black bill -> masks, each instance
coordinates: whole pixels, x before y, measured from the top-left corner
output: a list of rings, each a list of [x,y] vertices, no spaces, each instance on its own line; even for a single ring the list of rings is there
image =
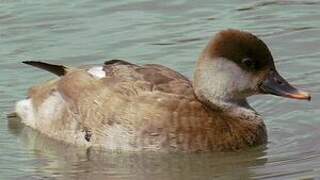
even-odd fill
[[[260,91],[263,93],[268,94],[272,94],[278,96],[290,98],[294,99],[307,100],[311,101],[311,95],[308,93],[297,89],[288,83],[284,78],[280,76],[278,72],[274,71],[271,71],[268,76],[262,83],[260,87]]]

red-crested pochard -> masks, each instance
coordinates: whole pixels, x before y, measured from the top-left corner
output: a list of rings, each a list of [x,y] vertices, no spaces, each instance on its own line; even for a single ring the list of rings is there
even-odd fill
[[[296,89],[280,76],[275,67],[272,55],[264,42],[251,33],[237,30],[226,30],[220,32],[210,41],[197,62],[193,81],[172,69],[159,65],[152,64],[138,65],[120,60],[107,61],[102,65],[74,68],[33,61],[25,61],[24,63],[49,71],[60,77],[30,88],[27,99],[19,101],[16,105],[16,113],[21,118],[23,123],[54,139],[73,144],[88,147],[97,147],[114,150],[137,151],[141,150],[162,151],[226,151],[242,149],[267,143],[267,133],[262,117],[246,102],[249,96],[260,94],[271,94],[290,98],[311,100],[311,96],[307,93]]]

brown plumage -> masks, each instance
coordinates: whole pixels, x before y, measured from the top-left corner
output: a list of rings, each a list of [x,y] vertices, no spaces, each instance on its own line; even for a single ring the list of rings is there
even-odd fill
[[[208,51],[210,56],[215,57],[224,57],[228,59],[232,60],[245,69],[246,69],[241,62],[245,58],[250,58],[256,60],[255,67],[250,70],[258,71],[264,68],[269,68],[274,66],[274,61],[269,49],[265,43],[261,40],[255,36],[253,36],[248,33],[244,32],[240,33],[236,30],[226,30],[228,31],[223,31],[217,35],[208,47]]]
[[[213,69],[210,77],[201,73],[206,67],[210,68],[213,62],[225,62],[220,60],[212,60],[212,52],[215,58],[226,58],[226,65],[231,66],[230,70],[241,71],[243,65],[238,66],[240,60],[234,55],[225,57],[220,56],[219,51],[223,54],[228,51],[209,46],[216,40],[212,40],[199,59],[193,83],[181,74],[164,66],[151,64],[145,65],[137,65],[121,60],[106,61],[101,67],[92,67],[69,69],[63,68],[65,73],[59,78],[31,88],[29,92],[29,99],[17,103],[16,111],[24,123],[52,138],[69,143],[90,147],[100,147],[105,149],[134,151],[139,150],[168,151],[223,151],[236,150],[263,144],[267,141],[266,129],[261,117],[246,103],[245,98],[257,91],[260,80],[266,77],[270,70],[264,68],[257,74],[253,72],[252,78],[259,80],[251,82],[256,85],[244,90],[233,83],[231,87],[232,91],[225,91],[225,87],[219,83],[231,76],[228,71],[222,73],[220,69]],[[259,53],[258,57],[265,57],[260,62],[272,61],[272,57],[269,51],[262,45],[258,49],[266,52]],[[253,42],[259,40],[254,35],[240,31],[223,31],[221,35],[232,36],[233,33],[256,38]],[[38,62],[36,66],[47,70],[53,66]],[[215,86],[209,83],[216,74],[220,79]],[[211,94],[206,90],[212,87],[219,87]],[[234,51],[234,47],[227,43],[226,47]],[[228,37],[228,42],[233,42],[232,37]],[[240,52],[241,56],[245,57],[245,52]],[[61,68],[58,73],[52,72],[61,76]],[[237,36],[233,35],[239,42]],[[214,68],[219,67],[214,64]]]

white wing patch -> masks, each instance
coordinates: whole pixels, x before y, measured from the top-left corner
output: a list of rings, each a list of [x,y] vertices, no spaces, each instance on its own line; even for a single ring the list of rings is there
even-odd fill
[[[105,71],[104,71],[102,66],[97,66],[90,68],[87,72],[95,77],[100,79],[105,77],[106,75]]]

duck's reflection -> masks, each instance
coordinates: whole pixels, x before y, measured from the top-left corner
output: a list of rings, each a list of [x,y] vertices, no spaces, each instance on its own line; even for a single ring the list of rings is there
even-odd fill
[[[8,125],[10,132],[14,134],[26,145],[27,149],[33,151],[37,160],[32,177],[42,177],[58,179],[78,179],[80,180],[93,179],[97,180],[102,179],[212,179],[216,178],[229,179],[249,179],[255,176],[254,172],[249,171],[251,167],[259,166],[266,163],[265,154],[265,148],[260,147],[252,150],[234,153],[208,153],[196,154],[174,153],[137,152],[133,153],[121,152],[114,152],[80,148],[64,144],[51,139],[21,124],[18,118],[10,118]]]

